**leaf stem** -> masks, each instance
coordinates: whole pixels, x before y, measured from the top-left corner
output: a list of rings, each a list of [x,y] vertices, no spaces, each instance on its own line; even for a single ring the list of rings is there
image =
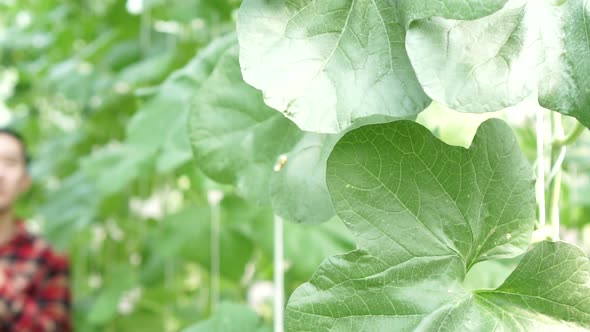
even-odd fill
[[[559,202],[561,194],[562,171],[561,167],[556,174],[554,179],[552,183],[551,198],[551,221],[553,229],[553,240],[558,241],[560,237],[560,215]]]
[[[575,126],[573,130],[564,138],[554,140],[553,145],[557,147],[561,147],[573,144],[579,138],[586,128],[585,126],[578,121],[577,121]]]
[[[550,217],[553,230],[553,240],[555,241],[559,240],[560,226],[560,215],[559,202],[561,194],[562,170],[562,164],[565,157],[566,149],[566,145],[559,145],[552,144],[551,149],[551,159],[553,166],[550,177],[552,177],[550,195]],[[562,123],[562,117],[558,112],[553,112],[551,119],[551,125],[554,143],[555,142],[562,140],[565,135]]]
[[[214,190],[208,193],[208,199],[211,210],[211,243],[210,253],[211,277],[210,282],[211,286],[210,307],[210,312],[212,315],[215,311],[220,298],[220,226],[221,222],[220,218],[220,197],[221,193]]]
[[[556,159],[551,168],[549,175],[547,179],[546,184],[549,185],[559,171],[561,171],[561,168],[564,161],[567,150],[568,149],[564,146],[563,145],[560,149],[559,154]]]
[[[275,214],[274,219],[274,285],[273,289],[274,295],[273,303],[274,307],[274,332],[283,332],[284,328],[284,264],[283,219]]]

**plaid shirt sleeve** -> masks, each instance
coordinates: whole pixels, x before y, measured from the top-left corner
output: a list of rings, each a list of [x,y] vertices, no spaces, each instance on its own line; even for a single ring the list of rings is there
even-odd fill
[[[69,264],[66,258],[57,254],[41,239],[31,235],[20,234],[20,238],[13,240],[7,248],[0,252],[0,331],[39,332],[71,332],[70,312],[71,304],[69,285]]]

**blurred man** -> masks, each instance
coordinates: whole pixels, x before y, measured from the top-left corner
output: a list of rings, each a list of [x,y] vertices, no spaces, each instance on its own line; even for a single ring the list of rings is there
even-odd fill
[[[42,239],[26,231],[23,221],[16,219],[13,213],[13,207],[18,196],[29,188],[31,181],[28,171],[28,161],[25,143],[17,133],[6,129],[0,129],[0,331],[29,332],[71,332],[70,312],[69,267],[67,259],[59,255]]]

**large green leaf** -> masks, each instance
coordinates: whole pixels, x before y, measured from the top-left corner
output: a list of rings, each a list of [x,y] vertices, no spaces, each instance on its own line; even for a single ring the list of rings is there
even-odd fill
[[[490,14],[502,7],[507,0],[481,1],[461,1],[453,0],[437,1],[331,0],[320,1],[312,0],[289,1],[281,0],[248,0],[243,2],[238,19],[238,31],[240,42],[240,60],[245,81],[264,92],[265,103],[282,112],[302,129],[316,132],[333,133],[342,131],[360,118],[375,114],[402,117],[415,115],[424,109],[430,101],[423,91],[410,64],[404,44],[407,25],[414,19],[429,17],[433,15],[455,18],[475,18]]]
[[[513,0],[503,9],[489,16],[473,21],[460,21],[438,18],[413,22],[408,33],[406,44],[412,64],[425,91],[432,99],[442,102],[454,109],[469,112],[483,112],[494,111],[517,104],[530,95],[538,93],[541,106],[578,118],[585,126],[590,126],[590,81],[587,74],[590,70],[590,50],[588,46],[590,35],[590,8],[584,0],[570,0],[559,6],[552,5],[547,1]]]
[[[324,178],[326,161],[329,153],[338,137],[302,132],[291,122],[265,105],[259,92],[243,81],[238,62],[238,50],[237,46],[230,49],[221,56],[215,68],[195,97],[190,122],[191,138],[196,161],[206,174],[218,182],[236,184],[239,193],[257,203],[267,205],[272,204],[275,213],[290,221],[311,223],[326,221],[334,215]]]
[[[337,144],[328,161],[327,182],[337,213],[356,236],[359,249],[348,254],[333,257],[322,264],[310,282],[302,286],[292,295],[287,308],[287,323],[290,330],[303,331],[401,331],[428,330],[461,331],[516,330],[543,330],[542,326],[574,327],[574,323],[590,328],[590,278],[590,262],[580,250],[568,244],[547,242],[540,244],[526,254],[516,269],[497,290],[469,291],[462,285],[467,272],[476,262],[516,256],[526,249],[531,235],[535,211],[532,171],[520,151],[510,128],[500,120],[488,120],[481,125],[470,148],[448,146],[434,137],[428,130],[413,122],[401,121],[385,125],[366,126],[346,134]]]
[[[585,253],[574,245],[562,242],[553,242],[545,241],[538,244],[525,255],[517,268],[497,290],[483,290],[474,292],[474,299],[477,304],[481,305],[483,310],[496,317],[499,322],[497,329],[509,330],[521,326],[528,331],[541,330],[587,330],[590,326],[590,303],[589,299],[590,287],[590,263]]]

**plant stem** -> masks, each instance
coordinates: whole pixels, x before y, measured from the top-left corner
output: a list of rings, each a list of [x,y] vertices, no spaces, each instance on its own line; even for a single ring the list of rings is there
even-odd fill
[[[552,183],[551,198],[551,220],[553,231],[553,240],[558,242],[560,235],[560,215],[559,202],[561,194],[562,171],[559,169],[555,176],[555,177]]]
[[[273,289],[274,295],[274,299],[273,303],[274,307],[274,332],[283,332],[284,328],[284,261],[283,222],[282,218],[275,215],[274,219],[274,285]]]
[[[212,315],[215,311],[220,298],[220,209],[219,202],[214,200],[210,200],[211,214],[211,246],[210,250],[211,256],[210,258],[211,262],[211,277],[210,281],[211,287],[210,308],[210,312]]]
[[[536,114],[536,123],[537,145],[537,172],[536,195],[539,211],[539,222],[540,226],[544,226],[546,222],[545,211],[546,210],[545,203],[545,183],[544,178],[545,174],[544,165],[544,128],[543,109],[539,107]]]
[[[576,142],[577,139],[579,138],[586,128],[584,125],[582,125],[578,120],[573,130],[564,138],[560,139],[556,139],[553,143],[553,145],[560,147],[570,145]]]
[[[557,157],[553,163],[553,166],[551,167],[549,175],[546,181],[546,184],[549,185],[556,175],[561,169],[567,150],[565,146],[562,146]]]
[[[551,149],[551,161],[553,165],[552,175],[554,174],[551,183],[551,188],[550,192],[551,196],[550,207],[550,217],[553,230],[553,240],[555,241],[559,240],[560,217],[559,202],[561,194],[562,170],[561,166],[566,152],[566,147],[552,144]],[[562,118],[560,114],[554,111],[551,118],[551,125],[554,142],[560,141],[565,137],[562,122]]]

